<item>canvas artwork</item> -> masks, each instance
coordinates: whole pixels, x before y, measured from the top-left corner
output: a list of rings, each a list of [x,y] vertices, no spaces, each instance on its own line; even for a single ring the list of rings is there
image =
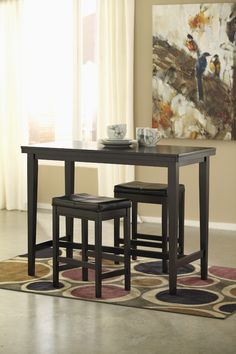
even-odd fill
[[[236,36],[236,3],[231,3],[210,4],[159,5],[153,5],[153,74],[152,79],[153,107],[152,126],[160,130],[164,138],[208,139],[236,140],[236,52],[235,48]]]

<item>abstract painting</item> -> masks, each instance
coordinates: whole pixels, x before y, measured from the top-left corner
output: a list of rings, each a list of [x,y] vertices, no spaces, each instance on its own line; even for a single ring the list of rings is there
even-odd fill
[[[236,51],[235,47],[236,39],[236,3],[231,3],[205,4],[161,5],[153,5],[153,46],[152,97],[153,108],[152,113],[152,127],[159,129],[165,138],[206,139],[236,140]]]

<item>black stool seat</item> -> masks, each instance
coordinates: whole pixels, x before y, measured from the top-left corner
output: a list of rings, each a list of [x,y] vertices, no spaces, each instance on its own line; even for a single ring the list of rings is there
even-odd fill
[[[162,263],[163,272],[167,273],[168,247],[168,184],[153,183],[137,181],[133,181],[131,182],[125,183],[114,186],[114,196],[118,198],[126,198],[132,200],[132,238],[131,242],[132,250],[132,258],[136,259],[138,255],[153,258],[159,258],[163,260]],[[145,234],[138,232],[137,223],[138,203],[160,204],[162,207],[162,235],[157,235]],[[183,184],[179,184],[179,223],[178,246],[178,251],[179,255],[184,255],[184,202],[185,188]],[[115,226],[115,245],[117,246],[123,241],[118,237],[119,231],[119,226],[118,222]],[[161,252],[154,250],[156,248],[160,248]],[[140,245],[142,248],[138,248]]]
[[[130,290],[130,213],[131,201],[123,198],[112,198],[96,196],[84,193],[82,194],[75,194],[67,196],[55,197],[52,199],[53,213],[53,287],[59,287],[59,269],[65,269],[66,264],[70,264],[75,267],[82,267],[82,280],[88,281],[88,268],[95,270],[95,285],[96,297],[101,297],[101,291],[102,279],[117,276],[124,275],[125,279],[124,284],[125,290]],[[102,221],[107,220],[114,220],[117,225],[122,217],[124,221],[123,225],[124,229],[124,247],[111,247],[102,245]],[[81,219],[82,239],[81,243],[73,242],[73,233],[64,237],[60,237],[60,226],[59,217],[64,216],[73,222],[73,218],[77,218]],[[113,270],[105,273],[102,272],[102,258],[112,260],[116,263],[123,262],[125,268]],[[67,252],[67,257],[63,257],[59,256],[59,247],[63,247],[70,251],[74,249],[82,249],[82,260],[73,259],[73,252]],[[95,224],[95,236],[93,245],[88,244],[88,221],[92,220]],[[89,256],[96,258],[94,262],[89,260]],[[59,265],[60,261],[64,265]]]
[[[54,197],[52,200],[52,205],[56,205],[58,206],[89,210],[98,212],[100,211],[113,210],[119,208],[125,208],[130,207],[130,201],[126,199],[118,198],[112,198],[100,196],[95,196],[84,193],[79,194],[73,194],[69,196]]]
[[[168,191],[168,185],[166,184],[153,183],[137,181],[133,181],[131,182],[125,183],[117,185],[114,188],[114,192],[117,193],[128,193],[128,194],[132,193],[142,195],[158,196],[158,197],[162,196],[167,197]],[[179,190],[183,192],[185,188],[183,184],[179,184]]]

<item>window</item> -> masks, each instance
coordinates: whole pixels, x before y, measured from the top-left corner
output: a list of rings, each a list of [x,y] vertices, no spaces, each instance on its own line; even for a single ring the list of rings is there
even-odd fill
[[[82,15],[83,19],[82,32],[83,33],[82,40],[83,44],[82,57],[82,97],[83,97],[81,110],[82,112],[82,129],[83,137],[88,140],[96,140],[96,134],[97,108],[97,99],[98,95],[97,88],[97,36],[96,38],[97,30],[97,0],[87,1],[83,0],[82,5]]]
[[[74,119],[79,119],[83,139],[96,139],[97,86],[96,41],[96,0],[82,0],[80,10],[76,17],[74,13],[75,0],[34,0],[25,0],[22,17],[22,44],[23,99],[29,126],[29,143],[36,143],[60,139],[69,139],[73,138]],[[75,87],[79,87],[77,93],[80,106],[76,117],[74,117]],[[81,29],[81,33],[75,33],[75,21],[79,22],[77,28]],[[82,60],[75,60],[75,53],[80,53]],[[77,36],[82,37],[82,46],[80,41]],[[74,83],[77,78],[80,83]]]

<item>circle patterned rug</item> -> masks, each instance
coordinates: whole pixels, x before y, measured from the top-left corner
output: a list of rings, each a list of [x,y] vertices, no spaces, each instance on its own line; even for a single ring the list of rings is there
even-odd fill
[[[65,267],[63,271],[60,271],[60,284],[59,288],[54,288],[52,282],[52,249],[46,249],[36,253],[36,275],[33,277],[27,275],[27,255],[18,256],[12,259],[0,262],[0,288],[5,289],[18,291],[77,299],[101,302],[146,309],[171,312],[215,318],[224,319],[236,311],[236,269],[227,267],[213,266],[209,267],[207,280],[202,280],[199,274],[200,267],[196,262],[178,269],[177,295],[170,295],[168,289],[168,274],[162,274],[161,261],[157,261],[143,258],[131,263],[131,291],[129,292],[124,290],[124,276],[119,276],[103,280],[102,291],[102,298],[96,299],[95,294],[94,271],[89,269],[88,277],[88,281],[82,281],[82,275],[81,268]],[[122,265],[116,265],[111,261],[104,260],[103,267],[103,273],[118,268]],[[76,252],[75,258],[80,259],[80,253]],[[66,252],[62,249],[62,255]]]

